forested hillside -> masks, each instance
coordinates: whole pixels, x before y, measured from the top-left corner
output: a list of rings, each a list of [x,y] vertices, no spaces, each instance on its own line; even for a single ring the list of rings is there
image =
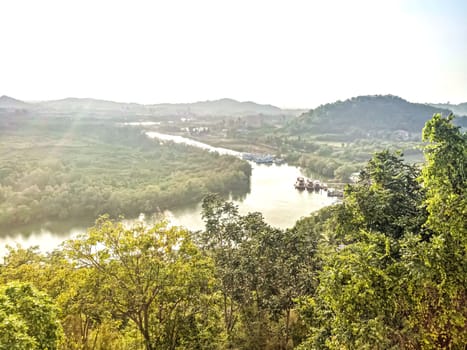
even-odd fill
[[[405,163],[400,154],[387,151],[376,153],[362,171],[357,184],[347,186],[343,203],[326,208],[299,221],[290,229],[280,230],[265,223],[260,213],[240,215],[236,206],[211,194],[203,200],[203,216],[206,226],[202,232],[193,232],[161,222],[152,227],[138,226],[128,227],[103,217],[86,233],[69,241],[51,254],[42,254],[34,249],[11,248],[0,267],[0,280],[5,286],[0,289],[0,346],[9,349],[256,349],[465,349],[467,340],[467,134],[453,125],[452,116],[435,115],[423,128],[425,163],[422,168]]]
[[[320,176],[324,178],[347,182],[353,172],[359,171],[372,154],[386,149],[403,151],[406,161],[419,163],[423,161],[423,156],[421,150],[422,143],[420,131],[427,120],[436,113],[441,113],[445,116],[450,114],[449,110],[438,108],[425,104],[411,103],[401,98],[390,95],[376,95],[355,97],[347,100],[323,105],[296,118],[283,127],[257,137],[263,142],[277,147],[289,163],[298,165],[314,176]],[[454,124],[463,127],[467,127],[467,117],[456,117],[452,120]]]
[[[411,103],[399,97],[390,95],[376,95],[374,96],[360,96],[345,100],[323,105],[302,115],[291,123],[286,129],[293,134],[301,134],[328,135],[336,139],[347,140],[382,137],[388,139],[392,136],[402,135],[408,137],[414,132],[419,136],[419,132],[429,117],[436,113],[447,115],[451,112],[446,109],[433,107],[425,104]]]

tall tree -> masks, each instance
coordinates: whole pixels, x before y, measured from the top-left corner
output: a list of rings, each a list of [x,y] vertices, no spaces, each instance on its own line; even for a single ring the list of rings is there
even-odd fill
[[[427,163],[422,172],[422,183],[428,191],[427,208],[430,214],[427,225],[437,232],[450,233],[460,239],[465,238],[465,234],[467,218],[467,146],[467,132],[461,132],[459,127],[453,126],[454,115],[443,118],[440,114],[436,114],[426,125],[423,131],[423,140],[428,143],[424,150]]]
[[[422,171],[421,180],[427,191],[426,205],[429,215],[426,224],[434,233],[430,241],[414,247],[408,259],[411,266],[412,298],[416,304],[409,317],[410,323],[420,328],[420,338],[427,348],[461,348],[467,344],[467,184],[466,170],[467,166],[467,133],[461,132],[460,128],[453,125],[453,116],[443,117],[437,113],[426,125],[423,131],[423,139],[428,143],[425,148],[425,155],[427,162]]]
[[[203,216],[206,223],[206,230],[201,233],[200,242],[206,251],[213,257],[224,300],[224,318],[226,331],[229,335],[230,346],[251,349],[289,349],[293,343],[293,326],[296,320],[294,313],[295,298],[312,292],[316,280],[314,276],[316,265],[317,236],[309,234],[306,229],[307,225],[303,223],[287,231],[274,228],[267,224],[260,213],[250,213],[246,215],[239,215],[237,207],[230,202],[224,202],[219,196],[209,195],[203,202]]]
[[[219,336],[213,321],[215,306],[210,304],[215,296],[210,294],[213,281],[211,260],[203,256],[191,240],[188,231],[175,227],[169,227],[163,221],[150,228],[140,225],[128,228],[121,223],[114,223],[102,218],[95,227],[89,230],[87,234],[67,243],[68,256],[77,262],[77,267],[95,270],[99,279],[96,293],[100,293],[109,305],[109,311],[123,320],[131,320],[142,335],[147,350],[160,349],[197,348],[215,348],[218,344]],[[206,333],[212,338],[206,342]]]

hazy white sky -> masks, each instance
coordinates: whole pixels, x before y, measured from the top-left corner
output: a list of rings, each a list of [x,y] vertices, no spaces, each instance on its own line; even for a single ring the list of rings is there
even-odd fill
[[[67,97],[87,97],[139,103],[189,102],[227,97],[277,105],[283,107],[314,107],[320,104],[364,94],[394,94],[415,102],[467,102],[467,0],[375,0],[309,1],[202,0],[132,1],[0,0],[0,93],[24,100],[57,99]]]

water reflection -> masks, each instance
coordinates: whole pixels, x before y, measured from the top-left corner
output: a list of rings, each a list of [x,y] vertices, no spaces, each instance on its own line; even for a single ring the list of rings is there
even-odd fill
[[[322,191],[318,192],[297,191],[294,187],[293,184],[297,176],[303,176],[297,167],[285,165],[262,165],[252,164],[251,191],[243,199],[239,200],[231,198],[239,207],[240,213],[245,214],[249,212],[260,211],[268,223],[276,227],[285,228],[293,226],[298,219],[324,207],[335,203],[336,199],[332,197],[328,197],[326,192]],[[189,228],[195,230],[203,229],[203,223],[201,217],[201,204],[198,204],[195,208],[191,209],[175,210],[166,213],[172,222]]]
[[[87,228],[83,227],[74,227],[68,225],[66,228],[64,225],[63,230],[56,230],[56,228],[50,229],[43,227],[36,227],[32,230],[22,231],[23,230],[15,231],[17,233],[0,238],[0,257],[4,256],[7,252],[7,246],[14,247],[19,244],[24,248],[34,246],[39,246],[40,250],[46,252],[51,251],[56,248],[65,240],[73,237],[80,233],[84,232]]]

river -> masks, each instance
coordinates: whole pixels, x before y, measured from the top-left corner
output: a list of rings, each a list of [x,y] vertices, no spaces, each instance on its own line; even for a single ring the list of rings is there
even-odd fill
[[[335,203],[336,199],[327,196],[326,192],[316,192],[298,191],[294,189],[293,184],[296,178],[303,175],[298,167],[286,165],[267,165],[250,162],[252,166],[251,185],[251,190],[243,199],[234,201],[238,205],[240,213],[245,214],[249,212],[259,211],[263,214],[265,221],[274,226],[281,228],[292,227],[298,219],[326,206]],[[12,232],[12,236],[0,238],[0,256],[5,255],[5,244],[14,245],[18,243],[25,247],[37,244],[43,252],[52,250],[64,240],[78,233],[83,231],[87,228],[77,226],[65,229],[47,225],[37,228],[29,229],[27,233],[23,232]],[[188,209],[168,211],[164,213],[172,224],[184,226],[192,230],[199,230],[204,227],[201,217],[201,203]],[[163,134],[151,131],[146,133],[148,137],[156,138],[164,142],[170,141],[186,144],[222,154],[226,154],[240,157],[241,153],[229,149],[214,147],[185,137]],[[130,222],[144,219],[141,215],[139,219],[127,220]]]

